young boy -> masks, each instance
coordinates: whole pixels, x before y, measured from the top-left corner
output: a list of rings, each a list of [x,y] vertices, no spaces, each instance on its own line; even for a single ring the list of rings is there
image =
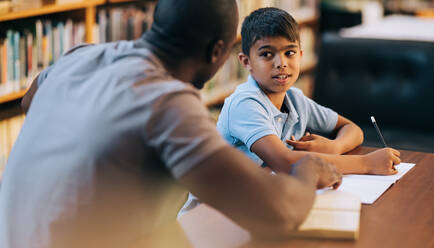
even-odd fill
[[[250,73],[248,81],[238,86],[235,92],[225,100],[217,125],[219,131],[229,143],[244,152],[254,161],[264,167],[269,166],[273,171],[290,172],[292,164],[307,154],[314,154],[334,164],[339,172],[346,173],[381,174],[388,175],[398,173],[393,166],[400,163],[399,152],[393,149],[386,148],[364,155],[340,155],[353,149],[363,142],[363,134],[360,128],[349,120],[330,109],[319,105],[307,97],[298,89],[291,87],[299,76],[301,59],[303,52],[300,47],[300,40],[297,22],[284,10],[273,8],[262,8],[253,12],[244,20],[242,28],[242,51],[239,55],[240,62]],[[323,136],[335,137],[330,139]]]

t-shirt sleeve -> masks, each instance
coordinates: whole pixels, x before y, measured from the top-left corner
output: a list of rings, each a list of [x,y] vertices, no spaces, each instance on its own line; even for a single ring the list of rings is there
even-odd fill
[[[54,64],[51,65],[43,70],[43,72],[42,70],[38,76],[37,80],[37,84],[38,88],[39,88],[47,77],[49,73],[52,69],[54,65]]]
[[[225,146],[227,146],[227,144],[217,131],[214,123],[211,119],[207,110],[197,95],[190,92],[179,92],[169,94],[162,97],[153,104],[151,116],[147,125],[145,138],[147,144],[154,148],[159,155],[159,157],[175,178],[179,178],[202,161]]]
[[[55,63],[42,70],[38,76],[37,80],[37,84],[38,88],[39,88],[47,77],[48,75],[55,65]],[[62,57],[66,56],[84,47],[87,47],[93,45],[91,44],[81,44],[72,48],[65,53]]]
[[[229,134],[233,137],[239,140],[245,144],[249,150],[254,143],[261,138],[268,135],[277,135],[276,129],[273,125],[272,119],[270,119],[269,114],[263,104],[259,99],[251,97],[246,97],[244,98],[240,97],[241,99],[233,101],[228,109],[228,121],[227,125]]]
[[[324,134],[330,134],[334,129],[336,125],[338,118],[338,114],[331,109],[320,105],[311,99],[303,95],[305,99],[306,104],[307,108],[307,116],[309,117],[306,125],[307,129],[313,132]]]

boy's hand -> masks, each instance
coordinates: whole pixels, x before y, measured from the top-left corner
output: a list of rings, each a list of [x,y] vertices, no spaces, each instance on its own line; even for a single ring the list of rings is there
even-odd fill
[[[364,164],[366,164],[367,174],[371,174],[388,175],[396,174],[398,172],[394,166],[401,162],[400,157],[400,152],[394,149],[390,148],[385,148],[369,153],[363,156]]]
[[[313,152],[316,152],[332,154],[340,154],[339,148],[338,146],[334,141],[319,135],[314,134],[310,134],[308,131],[301,139],[297,141],[294,136],[291,136],[291,139],[287,140],[286,139],[286,143],[294,147],[294,150],[301,150]]]
[[[291,170],[292,175],[301,179],[306,178],[311,178],[312,174],[317,176],[317,181],[316,185],[317,189],[328,187],[338,188],[342,182],[342,174],[337,171],[334,165],[329,163],[325,160],[321,158],[311,155],[306,155],[301,159],[294,164]]]

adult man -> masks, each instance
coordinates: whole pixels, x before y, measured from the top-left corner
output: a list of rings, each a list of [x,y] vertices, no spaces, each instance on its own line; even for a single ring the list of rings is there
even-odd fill
[[[151,30],[140,39],[133,42],[123,41],[74,49],[40,74],[23,101],[23,105],[30,105],[27,117],[6,168],[0,194],[0,247],[126,247],[142,236],[164,226],[175,218],[186,197],[187,189],[253,232],[285,235],[303,220],[313,203],[314,188],[340,184],[340,176],[332,166],[311,158],[294,166],[293,176],[272,175],[251,165],[251,161],[224,142],[211,122],[195,88],[201,88],[224,62],[234,41],[238,19],[235,0],[215,0],[211,1],[193,0],[160,0],[157,5]]]

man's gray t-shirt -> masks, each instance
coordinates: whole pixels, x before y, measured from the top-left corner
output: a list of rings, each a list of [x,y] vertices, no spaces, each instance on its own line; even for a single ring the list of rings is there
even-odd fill
[[[35,95],[21,132],[10,155],[4,174],[0,195],[0,248],[16,247],[124,247],[169,221],[175,220],[178,211],[186,199],[187,192],[175,181],[226,144],[216,130],[195,88],[170,76],[157,57],[148,50],[142,40],[86,46],[75,50],[60,59],[41,74],[38,82],[39,88]]]

